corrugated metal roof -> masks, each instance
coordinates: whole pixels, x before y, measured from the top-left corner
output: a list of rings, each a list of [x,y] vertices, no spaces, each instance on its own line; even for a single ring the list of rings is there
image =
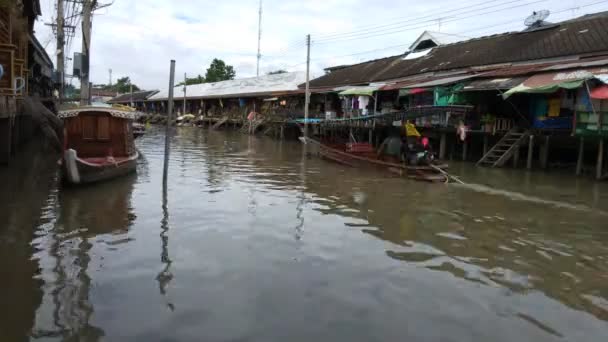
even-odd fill
[[[478,91],[497,90],[497,89],[501,90],[510,89],[520,84],[528,78],[525,76],[517,76],[519,77],[505,78],[495,78],[474,80],[469,83],[465,85],[462,91]]]
[[[266,96],[278,95],[291,92],[298,93],[302,91],[297,87],[306,80],[305,72],[294,72],[290,73],[286,73],[224,81],[219,82],[190,85],[186,87],[186,99],[193,99],[216,98],[237,97]],[[168,91],[164,90],[150,97],[149,101],[167,100],[168,96]],[[174,89],[174,100],[183,99],[183,86],[176,86]]]
[[[411,60],[404,60],[401,55],[376,60],[358,64],[342,69],[336,70],[326,75],[311,81],[311,87],[320,87],[350,85],[361,85],[366,83],[390,80],[426,72],[432,72],[506,63],[530,61],[589,54],[608,53],[608,12],[603,12],[562,22],[553,27],[542,30],[526,32],[513,32],[474,39],[436,47],[427,56]]]
[[[108,101],[108,103],[130,103],[131,101],[135,102],[140,101],[144,101],[149,97],[154,94],[158,92],[158,90],[152,90],[150,91],[141,91],[133,92],[133,94],[129,93],[119,95]]]

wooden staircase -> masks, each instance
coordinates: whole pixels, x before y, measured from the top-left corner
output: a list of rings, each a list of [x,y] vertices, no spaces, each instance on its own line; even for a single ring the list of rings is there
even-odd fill
[[[505,134],[498,142],[498,143],[494,146],[478,161],[477,166],[502,167],[514,154],[516,150],[520,148],[520,146],[525,145],[530,134],[529,130],[523,131],[516,127],[514,127]]]
[[[254,134],[255,134],[259,127],[266,122],[266,119],[262,118],[261,119],[257,119],[250,121],[249,120],[242,126],[241,130],[243,133]]]
[[[217,129],[224,124],[229,120],[229,118],[228,116],[224,116],[212,126],[212,129],[215,130]]]

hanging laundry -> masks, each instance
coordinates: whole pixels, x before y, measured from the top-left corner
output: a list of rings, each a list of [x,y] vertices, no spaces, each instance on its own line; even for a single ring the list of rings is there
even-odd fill
[[[369,104],[369,97],[367,96],[359,96],[358,98],[359,106],[361,109],[362,115],[366,115],[368,114],[368,110],[367,108]]]

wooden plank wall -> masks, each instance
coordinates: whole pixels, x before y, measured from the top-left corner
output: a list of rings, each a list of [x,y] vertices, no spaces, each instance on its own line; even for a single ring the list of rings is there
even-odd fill
[[[68,147],[75,149],[80,157],[103,157],[107,156],[110,149],[115,157],[128,156],[128,141],[125,140],[125,134],[129,121],[124,119],[116,118],[112,117],[108,114],[83,113],[77,117],[67,119],[65,127],[67,131]],[[97,132],[97,118],[102,115],[110,118],[110,135],[108,140],[89,139],[83,139],[83,132]],[[85,128],[85,124],[90,126]]]

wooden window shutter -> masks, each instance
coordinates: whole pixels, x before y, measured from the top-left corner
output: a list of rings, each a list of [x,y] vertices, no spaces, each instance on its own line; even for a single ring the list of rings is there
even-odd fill
[[[97,139],[100,140],[109,140],[110,138],[110,118],[106,116],[99,116],[97,120]]]
[[[83,139],[88,140],[95,140],[96,138],[96,128],[97,118],[92,116],[83,116],[81,117],[82,129],[82,135]]]

